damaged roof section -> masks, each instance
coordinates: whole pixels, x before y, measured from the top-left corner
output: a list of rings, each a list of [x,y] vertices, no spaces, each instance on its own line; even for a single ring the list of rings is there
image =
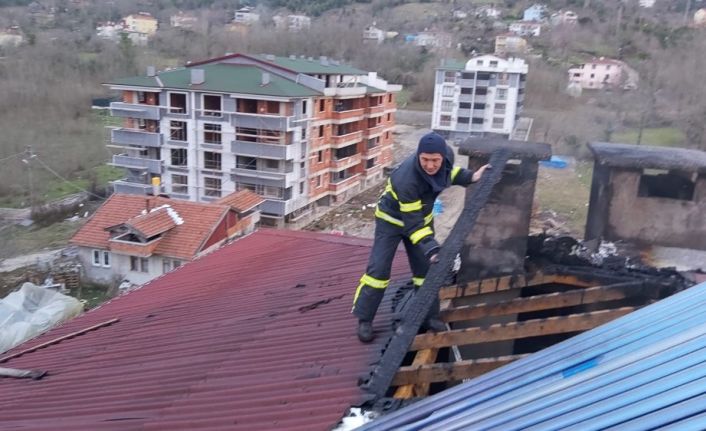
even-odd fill
[[[706,153],[698,150],[679,148],[635,145],[615,143],[593,142],[588,145],[597,163],[611,167],[634,168],[647,168],[684,171],[691,172],[706,173]]]

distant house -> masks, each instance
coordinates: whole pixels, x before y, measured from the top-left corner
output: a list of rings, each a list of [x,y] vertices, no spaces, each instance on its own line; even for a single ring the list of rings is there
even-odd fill
[[[501,17],[501,11],[493,5],[484,5],[477,8],[475,12],[476,17],[483,17],[493,19],[497,19]]]
[[[639,6],[645,8],[651,8],[654,6],[655,2],[655,0],[639,0]]]
[[[528,46],[527,40],[512,33],[501,34],[495,37],[495,54],[503,56],[509,54],[522,54],[527,52]]]
[[[170,17],[170,23],[171,27],[187,29],[191,30],[195,29],[198,25],[199,19],[196,15],[179,11],[178,13]]]
[[[568,70],[570,84],[578,85],[583,89],[599,89],[612,88],[633,89],[637,88],[639,77],[638,73],[623,61],[601,57],[590,62],[578,65]]]
[[[509,27],[509,31],[514,34],[519,36],[534,37],[539,36],[541,32],[541,23],[536,21],[516,21],[511,23]]]
[[[456,19],[465,19],[468,17],[468,13],[466,11],[459,9],[457,9],[453,11],[453,18]]]
[[[694,26],[701,27],[706,27],[706,8],[701,8],[694,13]]]
[[[233,23],[239,23],[249,25],[255,22],[258,22],[260,18],[259,14],[254,12],[254,8],[246,6],[235,11]]]
[[[445,32],[437,31],[425,31],[417,34],[413,41],[414,45],[432,48],[450,48],[452,45],[452,38],[450,34]]]
[[[311,24],[311,18],[305,15],[299,15],[292,14],[288,15],[277,15],[273,16],[273,20],[275,23],[276,28],[293,32],[297,32],[306,29],[310,28]]]
[[[24,38],[18,26],[14,26],[4,30],[0,30],[0,46],[7,47],[14,47],[18,46],[24,42]]]
[[[226,196],[212,203],[201,203],[156,196],[114,194],[102,205],[90,219],[70,240],[71,244],[78,246],[80,260],[85,271],[85,277],[92,282],[107,283],[124,280],[136,285],[142,284],[218,247],[231,238],[251,232],[259,221],[259,205],[265,200],[251,191],[243,190]]]
[[[150,14],[146,12],[139,12],[141,13],[129,15],[123,18],[123,20],[125,27],[125,31],[135,33],[141,33],[147,35],[148,37],[154,35],[158,28],[158,21]]]
[[[524,10],[523,17],[523,21],[541,21],[545,18],[547,11],[547,6],[539,4],[535,4]]]
[[[382,43],[385,38],[385,31],[376,27],[374,22],[371,26],[365,28],[363,32],[363,41],[374,41],[378,43]]]
[[[121,22],[116,23],[111,21],[100,23],[96,28],[96,33],[97,37],[105,40],[118,41],[124,31],[124,24]]]
[[[578,20],[578,16],[575,12],[571,11],[560,11],[551,15],[550,19],[550,23],[554,26],[563,25],[573,25],[577,24]]]

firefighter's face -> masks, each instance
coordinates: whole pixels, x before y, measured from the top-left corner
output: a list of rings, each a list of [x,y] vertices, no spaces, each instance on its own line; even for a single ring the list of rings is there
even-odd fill
[[[434,175],[438,172],[441,167],[443,163],[443,156],[438,153],[419,153],[419,161],[420,165],[425,172],[429,175]]]

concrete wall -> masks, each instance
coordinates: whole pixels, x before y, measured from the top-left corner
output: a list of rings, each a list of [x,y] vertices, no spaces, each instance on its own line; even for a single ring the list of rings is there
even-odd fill
[[[689,201],[676,199],[637,196],[642,170],[613,169],[608,173],[594,177],[586,235],[586,239],[601,238],[608,240],[626,240],[646,244],[706,250],[706,185],[706,177],[702,176],[697,179],[695,186],[693,200]]]
[[[523,265],[526,252],[527,240],[538,167],[536,160],[526,160],[518,164],[507,164],[501,180],[494,188],[487,203],[480,213],[472,232],[466,240],[461,256],[462,266],[458,276],[458,282],[464,282],[493,276],[525,271]],[[474,158],[469,161],[470,168],[474,169],[486,162],[478,158]],[[470,187],[467,193],[473,193]]]
[[[163,256],[151,256],[149,259],[149,272],[130,271],[130,256],[111,253],[111,263],[110,267],[94,266],[92,259],[92,248],[84,247],[79,247],[78,256],[84,269],[85,277],[88,281],[104,284],[112,284],[127,279],[132,283],[137,285],[146,283],[154,278],[163,274]]]

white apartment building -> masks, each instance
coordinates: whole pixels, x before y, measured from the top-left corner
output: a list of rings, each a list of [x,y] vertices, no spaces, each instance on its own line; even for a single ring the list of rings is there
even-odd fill
[[[492,55],[482,55],[470,59],[466,63],[446,62],[436,70],[435,85],[432,120],[432,129],[450,139],[496,134],[508,136],[512,133],[523,106],[525,83],[529,67],[524,60],[517,58],[506,59]]]
[[[601,58],[579,65],[569,69],[569,84],[577,85],[584,89],[622,88],[628,90],[637,88],[639,77],[638,73],[624,62],[620,60]]]

